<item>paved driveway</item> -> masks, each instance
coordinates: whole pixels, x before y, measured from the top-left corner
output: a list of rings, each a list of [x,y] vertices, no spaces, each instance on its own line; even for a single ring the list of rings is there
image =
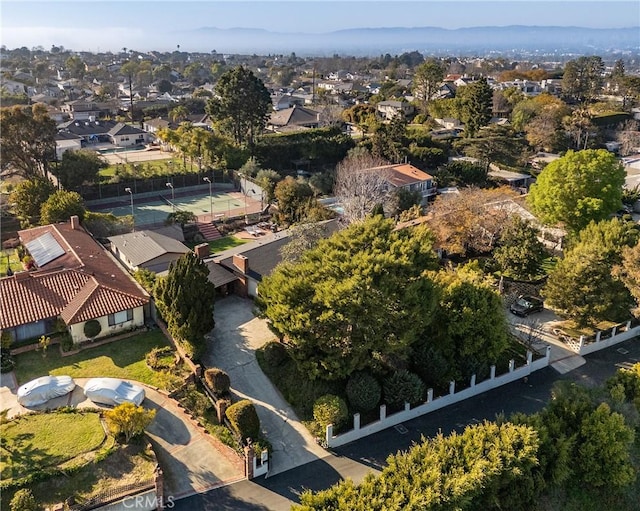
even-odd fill
[[[232,391],[237,398],[247,398],[254,402],[260,419],[263,435],[271,442],[273,449],[269,476],[285,471],[327,456],[327,452],[316,443],[314,438],[300,422],[293,410],[261,370],[255,357],[255,350],[274,338],[265,321],[253,316],[253,301],[235,296],[230,296],[216,302],[214,315],[216,323],[204,362],[209,367],[219,367],[230,375]]]
[[[212,489],[244,479],[244,469],[242,460],[226,446],[220,444],[190,420],[184,412],[166,394],[145,386],[146,399],[143,403],[144,408],[156,409],[156,417],[147,430],[165,477],[165,494],[177,499]],[[75,378],[76,387],[72,393],[49,401],[45,404],[32,408],[36,410],[52,409],[64,406],[85,407],[100,407],[86,398],[82,390],[87,378]],[[2,375],[0,391],[1,409],[10,409],[9,416],[31,411],[17,403],[16,393],[17,387],[13,373]]]

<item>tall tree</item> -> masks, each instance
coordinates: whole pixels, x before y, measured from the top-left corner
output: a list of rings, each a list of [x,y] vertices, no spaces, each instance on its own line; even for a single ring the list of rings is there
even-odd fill
[[[543,244],[538,239],[539,231],[527,221],[516,214],[502,232],[497,247],[494,252],[493,256],[504,275],[517,279],[526,280],[532,279],[539,275],[542,263],[547,255]]]
[[[625,171],[622,165],[613,154],[605,150],[587,150],[577,152],[569,151],[562,157],[552,162],[544,168],[530,190],[528,201],[533,211],[543,223],[552,224],[563,223],[571,232],[577,232],[593,220],[598,221],[606,218],[620,207],[625,176]]]
[[[640,317],[640,241],[632,247],[625,247],[622,252],[622,260],[620,264],[615,266],[613,272],[614,277],[619,278],[625,285],[635,300],[636,304],[635,314]]]
[[[603,81],[604,64],[601,57],[597,56],[582,56],[577,59],[568,61],[565,66],[562,81],[562,90],[564,95],[580,103],[594,99],[601,92]]]
[[[77,215],[82,221],[86,211],[82,197],[77,192],[60,190],[54,193],[41,205],[40,216],[40,221],[41,225],[46,225],[55,223],[68,221],[72,216]]]
[[[93,183],[98,176],[100,169],[105,168],[107,165],[96,152],[88,150],[79,150],[77,151],[66,151],[62,156],[62,160],[53,172],[59,180],[62,187],[68,190],[77,188],[86,182]]]
[[[361,152],[348,157],[338,164],[336,171],[336,178],[334,188],[334,194],[343,208],[343,218],[348,222],[354,222],[361,221],[369,215],[377,205],[382,204],[383,206],[389,202],[390,198],[388,191],[387,174],[383,167],[389,163],[381,158],[375,157],[366,152]],[[369,170],[373,168],[379,168],[375,171]]]
[[[184,255],[170,266],[169,272],[166,278],[158,280],[156,284],[155,295],[157,299],[160,313],[168,325],[170,332],[181,342],[188,354],[197,359],[203,354],[206,348],[206,335],[216,326],[213,315],[214,309],[215,287],[209,280],[209,271],[205,263],[192,252]]]
[[[441,62],[435,59],[428,59],[417,67],[413,79],[413,90],[414,96],[421,102],[423,114],[427,112],[427,108],[444,77],[444,67]]]
[[[45,105],[39,103],[32,106],[19,106],[4,108],[0,108],[0,124],[2,128],[0,134],[0,144],[2,148],[2,157],[0,161],[0,166],[3,176],[19,175],[26,179],[31,179],[37,177],[47,177],[51,162],[55,159],[55,145],[56,124],[48,115]]]
[[[272,326],[291,346],[291,354],[298,366],[312,378],[331,380],[345,378],[354,371],[368,368],[381,369],[387,356],[407,358],[410,347],[431,321],[435,300],[432,282],[422,274],[425,269],[435,268],[435,257],[430,234],[425,226],[409,229],[395,230],[393,222],[375,216],[336,233],[330,238],[319,241],[315,247],[303,253],[296,263],[284,262],[260,284],[259,307]]]
[[[465,123],[465,129],[464,133],[466,137],[474,137],[482,126],[486,126],[490,121],[492,114],[493,93],[485,78],[481,79],[464,87],[463,86],[464,95],[462,112],[464,117],[462,119]]]
[[[17,217],[20,218],[25,226],[29,225],[32,219],[39,217],[42,204],[56,191],[55,187],[51,181],[43,177],[37,177],[33,179],[19,182],[13,190],[10,196],[10,202]]]
[[[274,194],[278,207],[278,218],[280,223],[293,224],[300,222],[304,220],[309,207],[309,203],[313,198],[313,192],[310,186],[305,182],[294,179],[291,175],[284,179],[275,186]]]
[[[223,74],[218,81],[215,90],[216,96],[210,99],[207,105],[207,111],[216,121],[222,130],[228,133],[237,144],[246,144],[252,146],[256,137],[264,129],[272,105],[270,95],[262,81],[253,74],[249,69],[240,66]]]
[[[622,248],[636,245],[640,233],[633,222],[625,222],[614,219],[609,221],[593,222],[579,233],[577,240],[571,248],[565,252],[565,256],[556,266],[549,276],[547,283],[542,292],[548,303],[582,326],[596,323],[602,320],[626,320],[633,303],[631,295],[624,283],[613,275],[613,268],[622,262]]]

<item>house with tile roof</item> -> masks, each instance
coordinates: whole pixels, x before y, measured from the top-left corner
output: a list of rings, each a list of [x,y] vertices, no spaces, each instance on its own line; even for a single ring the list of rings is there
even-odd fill
[[[384,178],[387,183],[389,191],[402,188],[412,192],[417,192],[421,195],[423,204],[425,205],[429,198],[435,197],[437,190],[434,177],[408,163],[402,164],[397,164],[385,165],[368,169],[368,171],[382,173]]]
[[[272,112],[267,123],[267,129],[274,131],[278,131],[295,129],[316,128],[320,127],[320,115],[317,111],[297,105],[292,107]]]
[[[116,258],[127,268],[132,271],[136,271],[140,269],[146,269],[158,273],[166,271],[172,263],[191,250],[179,241],[171,237],[149,230],[143,230],[109,237],[110,249]]]
[[[94,320],[100,324],[100,332],[96,337],[102,337],[144,325],[145,309],[149,303],[149,295],[122,269],[111,255],[81,227],[78,217],[74,215],[70,222],[53,224],[20,231],[18,235],[22,244],[35,263],[35,269],[16,273],[0,280],[0,330],[9,332],[14,340],[20,341],[39,337],[53,332],[59,319],[65,324],[74,343],[89,340],[84,327],[87,322]]]

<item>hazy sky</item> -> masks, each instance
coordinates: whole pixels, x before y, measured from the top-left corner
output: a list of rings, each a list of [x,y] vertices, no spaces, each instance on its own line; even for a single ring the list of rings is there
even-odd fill
[[[326,32],[348,28],[371,27],[409,27],[432,26],[450,29],[477,26],[532,25],[575,26],[597,28],[614,28],[640,26],[640,1],[554,1],[542,2],[526,0],[476,1],[387,0],[315,1],[300,0],[293,2],[267,0],[257,1],[201,1],[183,2],[158,0],[148,1],[101,1],[91,0],[34,2],[18,0],[1,0],[0,5],[1,43],[10,48],[61,45],[71,49],[94,51],[127,47],[149,50],[164,33],[174,42],[173,32],[204,27],[231,28],[235,27],[258,28],[280,32]],[[186,51],[196,49],[184,47]]]

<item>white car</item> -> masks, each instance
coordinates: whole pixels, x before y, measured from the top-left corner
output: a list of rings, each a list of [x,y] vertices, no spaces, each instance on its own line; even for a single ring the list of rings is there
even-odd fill
[[[33,380],[19,387],[17,393],[17,399],[19,404],[26,407],[30,407],[40,405],[45,403],[51,399],[65,395],[73,391],[76,385],[73,379],[69,376],[44,376]]]
[[[93,378],[86,382],[84,389],[85,396],[95,403],[116,406],[126,402],[130,402],[138,406],[142,403],[145,398],[145,392],[143,388],[138,385],[130,383],[126,381],[115,378]]]

